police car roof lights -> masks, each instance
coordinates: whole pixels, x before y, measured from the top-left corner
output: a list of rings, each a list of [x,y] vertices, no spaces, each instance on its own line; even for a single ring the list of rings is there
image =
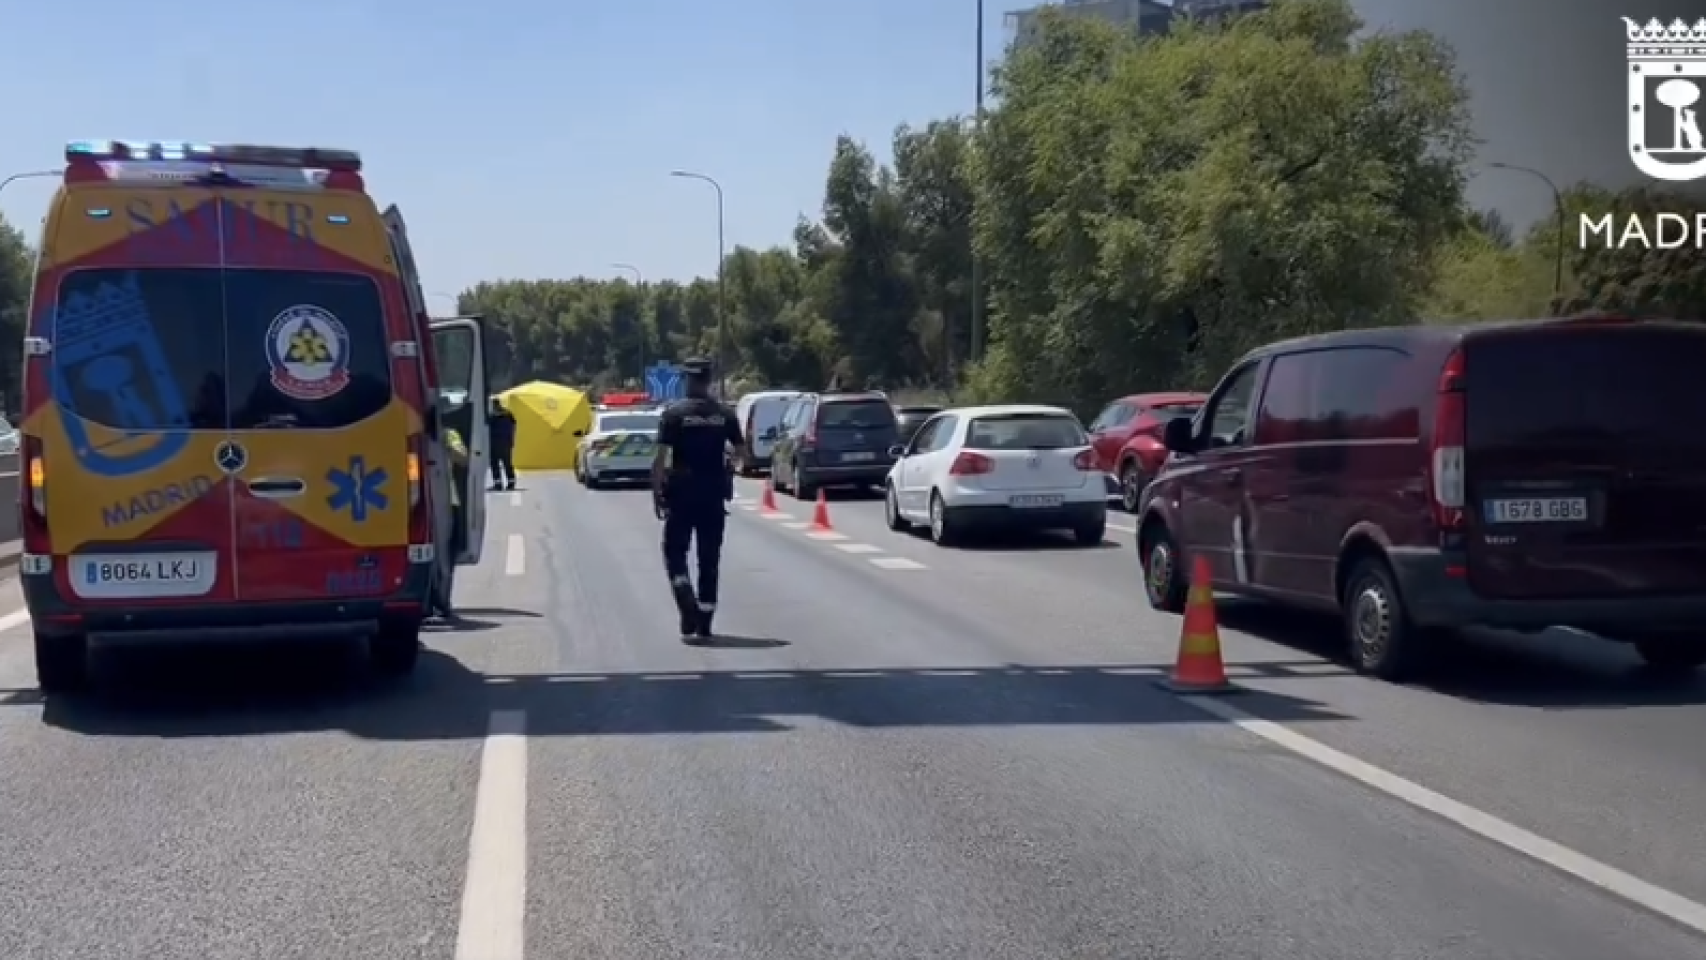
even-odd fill
[[[282,167],[294,169],[358,173],[363,169],[360,156],[356,151],[327,148],[304,148],[235,144],[217,144],[182,141],[148,141],[84,140],[67,143],[64,158],[71,163],[92,161],[181,162]]]

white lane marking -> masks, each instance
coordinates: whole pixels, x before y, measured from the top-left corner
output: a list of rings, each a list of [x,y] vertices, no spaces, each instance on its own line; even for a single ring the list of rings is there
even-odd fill
[[[919,570],[928,569],[925,565],[907,558],[897,557],[871,557],[868,562],[880,568],[888,570]]]
[[[847,553],[864,555],[869,554],[878,554],[882,553],[882,549],[876,546],[862,543],[840,543],[835,544],[836,548]]]
[[[756,505],[748,503],[740,503],[739,505],[740,509],[749,512],[755,512],[759,509]]]
[[[523,960],[527,867],[527,767],[526,714],[520,710],[493,712],[483,748],[454,960]]]
[[[785,527],[792,530],[798,530],[802,531],[808,529],[812,526],[810,522],[790,520],[781,524]]]
[[[1254,717],[1220,700],[1188,696],[1181,699],[1272,744],[1416,808],[1433,814],[1466,830],[1701,933],[1706,933],[1706,906],[1662,888],[1498,818],[1304,736],[1280,724]]]
[[[761,515],[766,519],[782,521],[791,519],[790,515],[777,511],[772,511],[768,512],[762,512]]]
[[[519,534],[509,534],[508,541],[505,568],[506,575],[513,576],[519,576],[525,573],[525,548],[524,537]]]
[[[1110,522],[1106,525],[1108,529],[1128,534],[1135,534],[1138,530],[1134,527]]]
[[[510,505],[518,507],[522,505],[522,495],[520,491],[512,491],[510,494]]]
[[[806,533],[807,537],[815,540],[824,541],[842,541],[848,538],[844,535],[835,531],[825,530],[811,530]]]
[[[19,626],[27,624],[31,622],[30,614],[26,607],[6,613],[0,617],[0,632],[8,631]]]

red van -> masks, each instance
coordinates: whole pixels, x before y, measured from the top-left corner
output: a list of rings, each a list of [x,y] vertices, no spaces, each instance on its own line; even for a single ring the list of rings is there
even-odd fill
[[[1532,631],[1568,625],[1631,644],[1654,667],[1689,671],[1706,662],[1706,393],[1697,379],[1706,368],[1706,325],[1597,317],[1448,327],[1425,326],[1339,332],[1273,344],[1249,353],[1225,375],[1195,419],[1173,419],[1163,433],[1172,455],[1144,496],[1137,544],[1149,600],[1158,610],[1182,610],[1192,558],[1207,558],[1215,590],[1339,614],[1356,667],[1388,679],[1405,675],[1436,649],[1437,632],[1478,625]]]

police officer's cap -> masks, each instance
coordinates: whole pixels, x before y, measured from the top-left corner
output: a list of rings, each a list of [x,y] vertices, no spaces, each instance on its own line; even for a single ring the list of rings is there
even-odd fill
[[[711,360],[703,357],[695,357],[685,360],[682,364],[682,370],[688,376],[704,378],[710,376],[713,364]]]

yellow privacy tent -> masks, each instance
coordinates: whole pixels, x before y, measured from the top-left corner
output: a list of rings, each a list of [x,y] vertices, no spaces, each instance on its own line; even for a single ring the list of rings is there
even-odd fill
[[[536,381],[514,387],[500,394],[499,398],[517,421],[513,463],[517,470],[574,469],[580,435],[590,430],[592,419],[591,405],[584,394],[574,389],[542,381]]]

